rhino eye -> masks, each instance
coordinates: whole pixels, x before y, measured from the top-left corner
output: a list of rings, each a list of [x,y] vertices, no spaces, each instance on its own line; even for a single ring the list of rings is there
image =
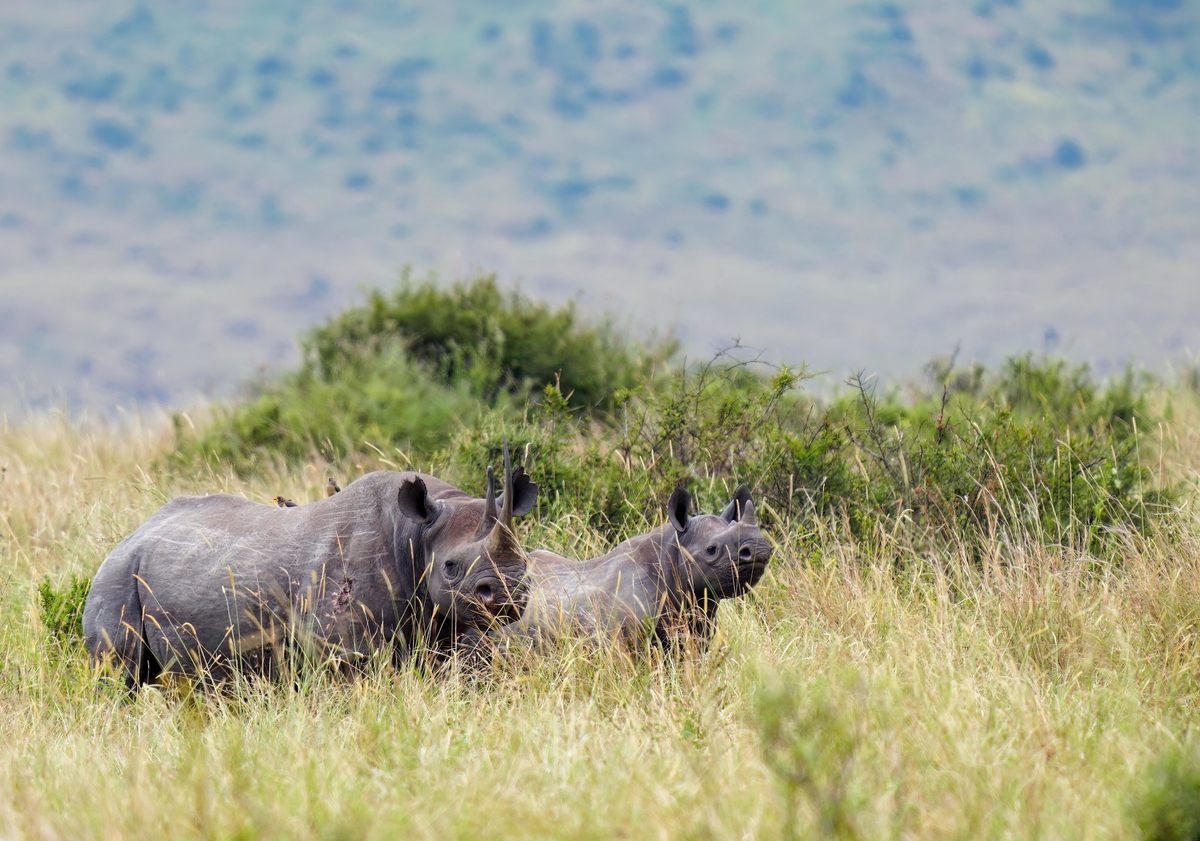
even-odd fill
[[[454,580],[458,578],[459,572],[459,564],[454,561],[447,561],[444,565],[444,573],[448,580]]]
[[[706,549],[706,553],[710,556],[714,556],[717,551],[716,545],[709,545]]]

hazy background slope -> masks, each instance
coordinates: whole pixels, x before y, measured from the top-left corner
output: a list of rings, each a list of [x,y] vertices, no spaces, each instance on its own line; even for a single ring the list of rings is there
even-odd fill
[[[1073,0],[892,3],[803,2],[557,3],[212,2],[183,5],[21,1],[0,11],[0,409],[56,402],[101,408],[142,401],[173,402],[228,389],[259,367],[291,360],[295,330],[355,300],[363,286],[391,283],[403,263],[452,276],[483,267],[552,300],[575,297],[648,326],[673,327],[697,354],[737,336],[777,358],[803,359],[837,371],[862,366],[903,374],[960,341],[966,354],[988,359],[1043,344],[1106,368],[1133,357],[1151,364],[1184,357],[1200,343],[1200,3],[1183,0]]]

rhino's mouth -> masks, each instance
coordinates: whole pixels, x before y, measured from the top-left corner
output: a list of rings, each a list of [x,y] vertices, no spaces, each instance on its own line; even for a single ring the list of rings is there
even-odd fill
[[[754,586],[762,577],[767,567],[767,562],[764,560],[759,562],[753,562],[738,565],[738,580],[747,587]]]

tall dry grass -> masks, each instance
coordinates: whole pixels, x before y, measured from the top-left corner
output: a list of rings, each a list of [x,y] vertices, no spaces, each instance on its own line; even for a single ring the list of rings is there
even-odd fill
[[[1190,509],[1153,538],[1127,534],[1119,559],[1101,560],[1042,545],[1034,534],[1005,537],[979,566],[962,551],[919,553],[887,539],[857,544],[833,528],[798,523],[771,532],[778,551],[766,578],[751,596],[722,606],[718,638],[709,651],[677,660],[592,651],[506,664],[486,677],[455,670],[437,677],[380,663],[353,683],[310,674],[297,686],[238,684],[225,694],[197,696],[169,687],[149,688],[130,701],[97,688],[79,651],[52,646],[38,620],[35,590],[39,578],[91,573],[114,544],[173,494],[224,490],[267,502],[278,492],[301,500],[320,497],[329,465],[314,463],[294,472],[268,468],[248,480],[219,469],[180,477],[157,458],[170,443],[170,425],[153,420],[112,428],[58,420],[0,431],[0,837],[391,838],[497,837],[1128,838],[1153,825],[1145,803],[1180,803],[1154,773],[1163,756],[1189,756],[1200,685],[1200,523]],[[1200,472],[1196,406],[1181,397],[1161,435],[1164,471],[1192,483]],[[600,539],[570,519],[524,526],[526,543],[579,555],[602,551]],[[373,464],[334,466],[344,480]]]

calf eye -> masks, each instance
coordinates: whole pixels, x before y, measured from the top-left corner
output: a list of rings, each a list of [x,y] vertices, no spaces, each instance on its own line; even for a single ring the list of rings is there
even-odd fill
[[[459,567],[458,563],[453,561],[447,561],[444,566],[444,571],[447,578],[452,580],[458,578]]]
[[[717,551],[717,547],[714,545],[709,545],[706,549],[706,553],[710,556],[715,555]]]

